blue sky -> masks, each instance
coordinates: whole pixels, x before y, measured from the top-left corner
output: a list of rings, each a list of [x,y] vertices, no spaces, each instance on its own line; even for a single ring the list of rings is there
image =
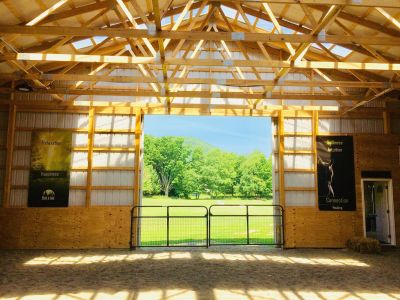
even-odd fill
[[[150,134],[156,136],[185,136],[197,138],[226,151],[234,152],[240,154],[247,154],[255,150],[259,150],[269,156],[271,152],[271,144],[272,140],[270,119],[263,117],[233,117],[179,116],[153,115],[145,115],[144,128],[145,134]]]

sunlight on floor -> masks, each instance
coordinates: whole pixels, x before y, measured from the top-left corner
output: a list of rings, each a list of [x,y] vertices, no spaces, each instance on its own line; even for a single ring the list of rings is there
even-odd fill
[[[191,252],[160,252],[162,253],[149,254],[145,254],[139,253],[124,255],[95,255],[73,256],[61,256],[57,257],[47,256],[43,256],[34,258],[24,263],[24,265],[60,265],[83,264],[105,263],[110,262],[125,262],[148,259],[160,260],[169,259],[191,259]]]
[[[357,260],[351,259],[343,259],[315,258],[309,258],[297,257],[289,256],[289,257],[274,255],[248,254],[242,254],[220,253],[202,253],[202,257],[207,260],[228,260],[233,261],[237,260],[242,261],[268,261],[280,263],[295,264],[321,265],[334,266],[348,266],[365,267],[369,267],[369,265],[363,262]]]
[[[335,291],[311,291],[279,290],[239,290],[234,289],[230,290],[214,289],[214,295],[216,300],[223,300],[227,299],[232,300],[283,300],[361,300],[396,300],[400,299],[400,294],[371,293],[359,292]]]

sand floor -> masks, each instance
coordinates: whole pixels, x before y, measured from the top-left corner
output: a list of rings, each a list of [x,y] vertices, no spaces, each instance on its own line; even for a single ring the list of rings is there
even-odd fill
[[[389,249],[380,255],[364,255],[345,250],[288,250],[268,249],[260,247],[234,248],[215,247],[208,249],[157,249],[132,251],[126,250],[70,250],[0,251],[0,299],[71,299],[75,300],[84,299],[216,299],[242,300],[271,299],[332,299],[336,300],[353,299],[400,299],[400,249]]]

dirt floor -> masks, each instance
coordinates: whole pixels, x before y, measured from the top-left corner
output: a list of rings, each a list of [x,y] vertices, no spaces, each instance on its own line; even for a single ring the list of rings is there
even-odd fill
[[[400,249],[389,249],[380,255],[363,255],[345,250],[282,250],[256,247],[238,248],[225,248],[216,247],[208,249],[159,249],[130,251],[126,250],[20,251],[0,251],[0,299],[69,299],[73,300],[86,299],[225,299],[233,300],[240,299],[250,300],[263,299],[332,299],[336,300],[353,299],[400,299]]]

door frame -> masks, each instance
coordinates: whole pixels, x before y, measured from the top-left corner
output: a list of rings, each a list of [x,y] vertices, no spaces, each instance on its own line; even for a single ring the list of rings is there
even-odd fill
[[[361,185],[362,205],[363,227],[363,234],[365,238],[366,236],[365,211],[364,185],[364,182],[369,181],[376,181],[387,182],[388,184],[388,191],[389,219],[391,240],[390,245],[396,245],[396,239],[395,224],[394,211],[393,194],[393,190],[392,179],[390,178],[362,178],[361,181]]]

